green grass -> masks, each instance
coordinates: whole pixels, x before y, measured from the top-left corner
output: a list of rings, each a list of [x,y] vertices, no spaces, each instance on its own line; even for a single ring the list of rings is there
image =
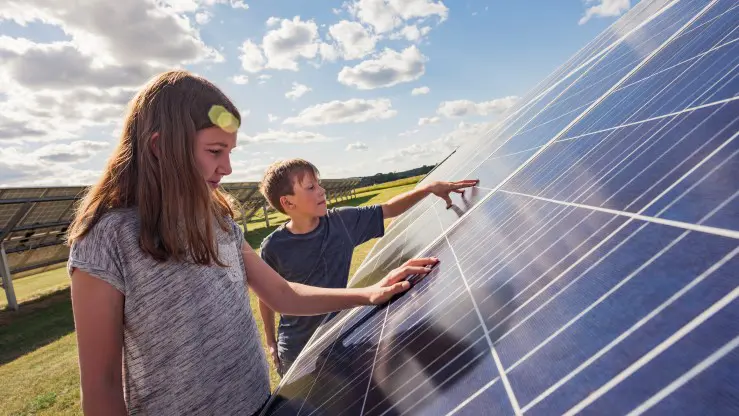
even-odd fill
[[[366,187],[356,189],[356,193],[361,193],[365,192],[381,190],[401,186],[410,185],[414,185],[418,183],[425,175],[418,175],[420,176],[411,177],[394,181],[373,185]]]
[[[69,279],[66,274],[64,267],[52,270],[18,279],[14,279],[13,284],[16,297],[18,302],[34,300],[65,288],[69,286]],[[0,290],[0,310],[7,308],[7,299],[4,290]]]
[[[69,280],[64,267],[14,281],[16,296],[21,306],[19,313],[7,310],[0,313],[0,414],[17,415],[81,415],[79,404],[79,378],[77,358],[77,349],[69,290]],[[413,189],[414,183],[402,186],[364,191],[351,200],[343,201],[333,205],[370,205],[384,202],[402,193]],[[270,227],[266,227],[264,221],[252,221],[247,226],[246,240],[256,251],[264,237],[288,218],[280,214],[270,218]],[[351,274],[355,271],[377,241],[373,240],[356,247],[352,261]],[[251,292],[251,306],[264,344],[263,321],[259,318],[257,298]],[[270,362],[270,376],[272,389],[279,383],[279,377]]]

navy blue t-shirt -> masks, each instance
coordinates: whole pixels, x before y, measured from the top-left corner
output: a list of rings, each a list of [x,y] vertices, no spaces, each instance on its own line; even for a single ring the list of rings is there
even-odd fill
[[[330,288],[343,288],[347,286],[353,251],[355,247],[373,238],[384,236],[384,221],[381,204],[363,207],[342,207],[329,210],[326,216],[320,218],[319,225],[312,231],[306,234],[294,234],[287,229],[284,224],[279,227],[264,240],[261,246],[261,256],[264,261],[286,280],[307,285]],[[293,362],[326,315],[308,316],[298,316],[281,315],[278,327],[278,349],[281,360]]]

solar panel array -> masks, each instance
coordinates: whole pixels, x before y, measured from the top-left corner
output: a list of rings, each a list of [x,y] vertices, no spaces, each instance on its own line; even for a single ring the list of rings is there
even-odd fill
[[[36,188],[0,188],[0,239],[5,255],[0,261],[0,272],[3,276],[3,287],[11,285],[8,274],[17,278],[26,274],[37,273],[59,265],[67,260],[70,248],[65,244],[66,232],[73,218],[75,204],[83,195],[85,187],[38,187]],[[259,183],[255,182],[224,183],[222,187],[238,201],[239,209],[236,216],[245,228],[249,220],[260,211],[267,211],[265,198],[258,191]],[[352,195],[360,180],[356,178],[321,180],[327,192],[327,200],[338,200]]]
[[[642,1],[538,86],[489,133],[460,148],[423,181],[480,178],[480,186],[446,210],[443,201],[428,198],[394,222],[350,282],[355,287],[370,285],[410,257],[438,256],[441,263],[407,293],[382,306],[358,308],[336,314],[318,330],[275,392],[264,413],[277,415],[528,414],[640,414],[648,411],[660,414],[735,414],[739,412],[739,179],[739,4],[734,0]]]

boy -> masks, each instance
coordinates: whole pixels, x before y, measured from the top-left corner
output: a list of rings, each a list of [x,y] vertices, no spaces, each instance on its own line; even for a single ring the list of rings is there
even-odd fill
[[[354,248],[370,239],[384,236],[384,219],[400,215],[428,195],[433,193],[446,201],[448,209],[452,205],[449,192],[464,193],[463,189],[477,185],[477,179],[457,182],[436,182],[395,197],[383,204],[363,207],[344,207],[327,210],[325,192],[319,182],[319,172],[313,164],[300,158],[273,163],[267,170],[261,184],[261,192],[273,208],[289,216],[290,220],[279,227],[263,240],[261,247],[261,258],[288,281],[323,287],[339,288],[346,287]],[[270,354],[279,374],[283,377],[323,319],[324,315],[300,317],[281,315],[277,338],[275,337],[274,312],[260,300],[259,306]]]

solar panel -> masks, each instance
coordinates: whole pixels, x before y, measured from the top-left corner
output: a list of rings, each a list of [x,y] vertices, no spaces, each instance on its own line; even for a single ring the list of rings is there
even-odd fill
[[[278,387],[263,413],[311,415],[346,414],[377,415],[426,414],[639,414],[649,411],[662,414],[733,414],[739,412],[739,280],[739,104],[739,4],[732,1],[642,1],[541,84],[479,140],[461,147],[424,180],[481,178],[477,196],[453,197],[459,211],[446,210],[438,201],[425,202],[395,222],[352,279],[352,286],[371,284],[408,257],[436,255],[442,262],[407,293],[381,307],[364,307],[338,313],[322,325]]]

